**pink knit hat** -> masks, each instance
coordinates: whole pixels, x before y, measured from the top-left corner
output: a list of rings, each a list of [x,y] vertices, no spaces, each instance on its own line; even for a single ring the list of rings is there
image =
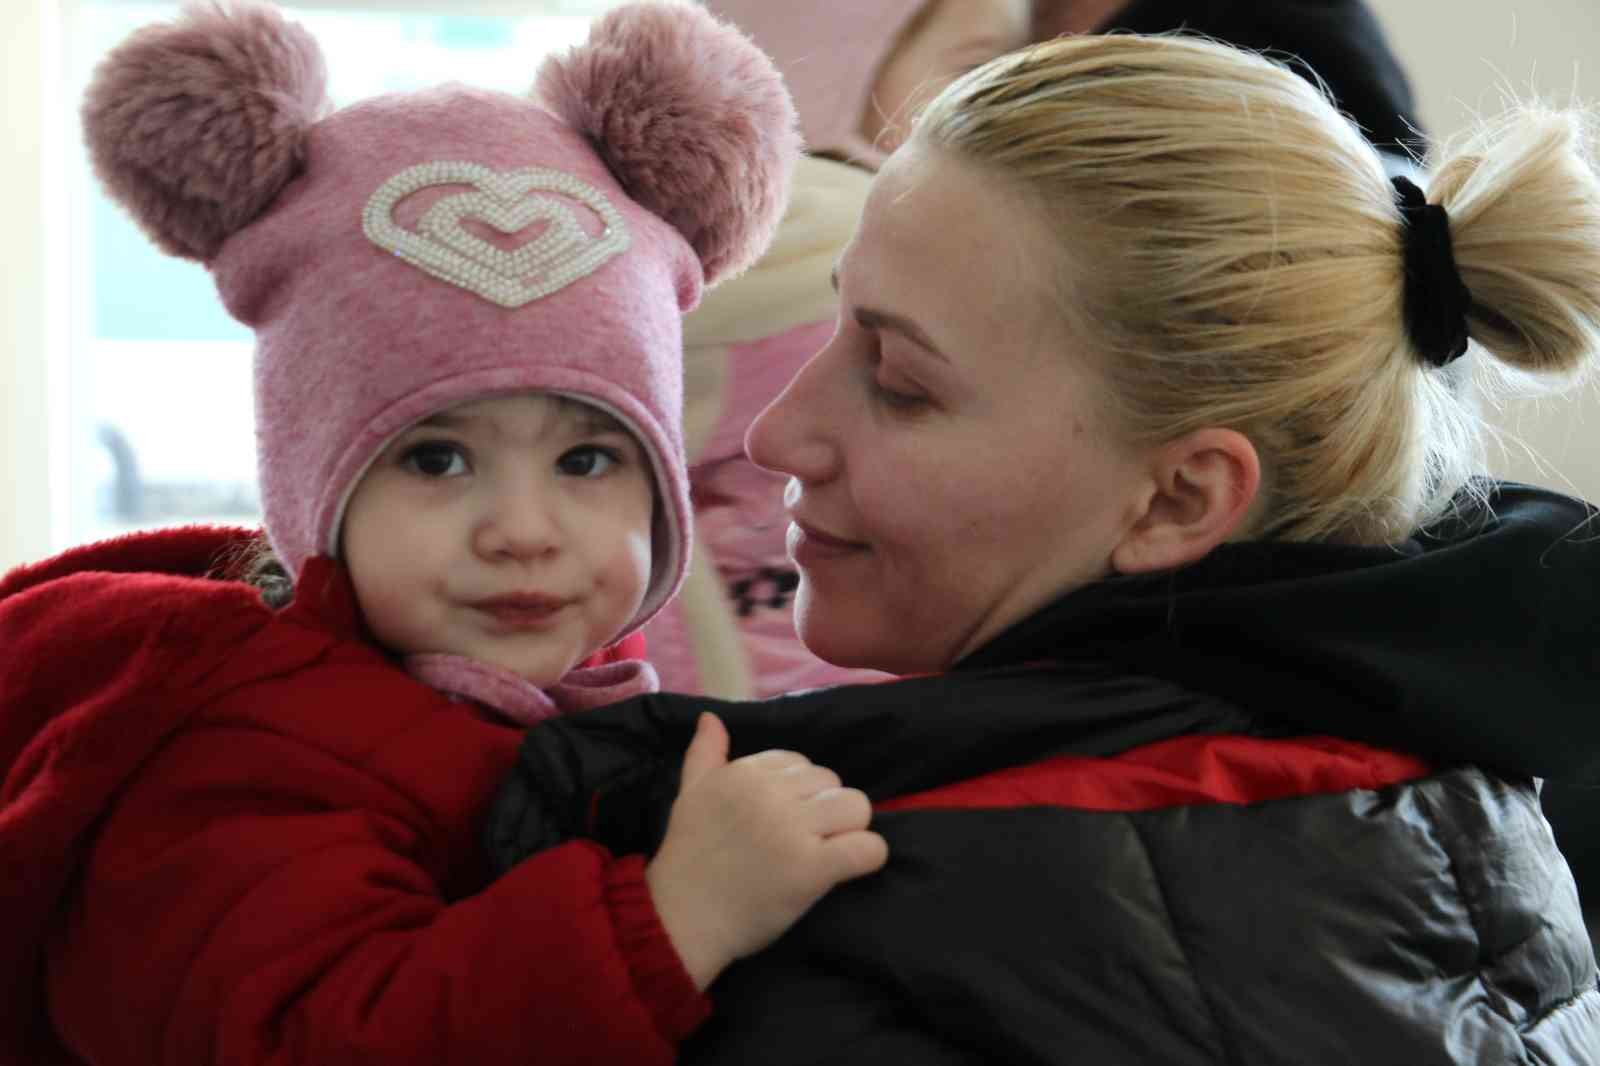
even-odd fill
[[[542,65],[535,100],[453,86],[375,98],[327,115],[322,57],[310,36],[266,5],[190,6],[179,21],[139,30],[99,68],[82,111],[97,174],[165,251],[208,264],[229,312],[256,331],[255,388],[259,470],[265,527],[274,549],[293,574],[313,554],[336,554],[344,504],[367,466],[399,431],[440,410],[494,394],[538,390],[573,396],[612,413],[635,434],[651,457],[658,492],[653,573],[643,604],[623,634],[645,622],[676,590],[686,567],[691,521],[681,437],[681,313],[695,306],[702,290],[757,259],[781,217],[798,148],[792,105],[768,59],[739,34],[695,6],[646,2],[618,9],[596,23],[586,44]]]
[[[739,27],[772,57],[793,94],[807,151],[833,153],[876,170],[887,154],[867,141],[861,130],[879,70],[903,32],[928,0],[858,0],[821,4],[788,0],[705,0],[707,10]]]

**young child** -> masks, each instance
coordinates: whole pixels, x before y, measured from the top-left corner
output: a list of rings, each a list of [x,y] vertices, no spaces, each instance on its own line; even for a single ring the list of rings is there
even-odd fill
[[[807,152],[795,171],[794,196],[770,249],[751,270],[715,292],[685,319],[685,432],[696,527],[696,556],[681,594],[644,630],[664,689],[733,698],[762,697],[832,684],[884,680],[886,674],[828,664],[807,650],[794,631],[793,596],[799,580],[785,544],[784,478],[749,462],[743,442],[751,422],[834,333],[838,301],[828,279],[859,219],[872,173],[903,134],[911,113],[957,74],[1027,42],[1028,12],[1026,0],[854,0],[846,5],[813,0],[707,0],[707,9],[739,27],[772,56],[793,93]]]
[[[689,514],[680,425],[680,312],[760,253],[782,211],[797,143],[789,99],[767,59],[736,32],[689,5],[640,3],[599,20],[587,44],[539,71],[537,101],[454,86],[369,100],[328,115],[316,45],[268,6],[205,5],[133,35],[99,69],[83,111],[97,172],[164,250],[206,263],[230,312],[255,329],[259,469],[269,550],[293,582],[291,602],[276,610],[238,576],[252,534],[200,527],[124,537],[13,572],[0,585],[0,914],[0,1063],[665,1063],[709,1010],[703,990],[725,965],[775,938],[832,886],[884,862],[864,797],[796,754],[772,751],[728,762],[728,737],[713,717],[698,722],[664,843],[650,860],[582,843],[544,854],[490,885],[479,832],[491,793],[513,764],[524,724],[653,687],[649,667],[601,651],[636,630],[674,594],[688,558]]]

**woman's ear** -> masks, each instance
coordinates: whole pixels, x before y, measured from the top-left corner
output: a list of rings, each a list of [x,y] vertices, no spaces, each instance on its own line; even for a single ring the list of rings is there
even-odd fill
[[[1133,574],[1176,568],[1199,560],[1239,529],[1257,495],[1261,479],[1259,458],[1253,444],[1240,432],[1211,426],[1188,434],[1158,449],[1152,458],[1152,492],[1143,510],[1114,549],[1110,560],[1116,573]]]

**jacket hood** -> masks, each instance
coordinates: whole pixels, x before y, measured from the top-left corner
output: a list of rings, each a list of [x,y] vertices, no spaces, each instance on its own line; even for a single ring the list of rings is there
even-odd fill
[[[1600,675],[1600,518],[1586,503],[1542,489],[1508,483],[1489,487],[1487,507],[1473,504],[1400,545],[1378,547],[1253,542],[1225,545],[1196,565],[1157,575],[1113,579],[1081,589],[1014,627],[963,661],[957,669],[983,668],[1021,659],[1096,660],[1184,685],[1302,730],[1348,737],[1446,760],[1479,763],[1511,774],[1600,783],[1600,717],[1593,710]]]
[[[237,582],[208,580],[208,575],[239,560],[255,534],[246,530],[194,528],[127,537],[89,546],[10,572],[0,583],[0,818],[0,913],[5,915],[6,936],[0,937],[0,1062],[51,1064],[61,1061],[59,1046],[50,1034],[41,989],[40,958],[85,839],[117,791],[151,752],[184,720],[189,703],[163,697],[163,692],[201,683],[197,664],[217,659],[205,649],[242,641],[271,615],[252,588]],[[214,600],[214,609],[200,614],[191,608],[197,592]]]
[[[151,534],[136,534],[80,547],[34,564],[16,568],[0,579],[0,647],[7,649],[0,666],[0,837],[15,812],[12,806],[31,777],[65,766],[57,757],[73,752],[73,736],[101,703],[138,696],[131,679],[150,674],[140,655],[176,652],[184,639],[201,635],[165,631],[174,597],[200,586],[237,597],[265,612],[247,586],[208,580],[240,563],[257,535],[251,530],[190,526]]]

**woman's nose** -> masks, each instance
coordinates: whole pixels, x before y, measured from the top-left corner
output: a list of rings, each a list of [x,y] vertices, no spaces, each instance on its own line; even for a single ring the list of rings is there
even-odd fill
[[[531,559],[556,553],[561,546],[561,524],[554,508],[554,502],[544,494],[522,489],[500,491],[490,500],[474,531],[474,546],[479,553],[488,558]]]
[[[745,443],[747,454],[757,465],[811,484],[826,481],[837,472],[840,454],[836,434],[845,412],[836,406],[830,411],[828,396],[830,385],[830,344],[805,364],[790,383],[753,421],[747,433]]]

